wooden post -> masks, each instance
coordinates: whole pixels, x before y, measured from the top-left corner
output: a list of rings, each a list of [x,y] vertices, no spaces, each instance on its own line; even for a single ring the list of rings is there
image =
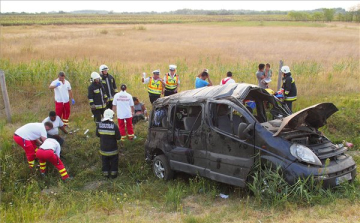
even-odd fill
[[[283,61],[281,60],[280,59],[279,65],[278,80],[277,87],[277,91],[279,91],[282,85],[281,86],[282,80],[282,74],[281,69],[283,65]]]
[[[7,118],[7,120],[10,124],[11,122],[11,113],[10,104],[9,100],[6,86],[5,77],[4,71],[0,70],[0,81],[2,93],[5,107],[5,111]]]

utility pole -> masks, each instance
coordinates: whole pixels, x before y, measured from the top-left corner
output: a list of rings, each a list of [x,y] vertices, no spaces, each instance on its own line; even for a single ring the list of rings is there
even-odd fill
[[[0,70],[0,82],[3,98],[5,107],[5,111],[7,118],[8,123],[11,123],[11,114],[10,103],[7,91],[5,79],[5,75],[4,71]]]

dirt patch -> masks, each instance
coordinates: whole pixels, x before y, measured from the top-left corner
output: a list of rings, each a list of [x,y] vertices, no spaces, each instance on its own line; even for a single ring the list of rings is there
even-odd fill
[[[85,191],[98,189],[101,186],[106,182],[104,181],[92,181],[94,182],[90,182],[86,184],[85,183],[84,189]]]

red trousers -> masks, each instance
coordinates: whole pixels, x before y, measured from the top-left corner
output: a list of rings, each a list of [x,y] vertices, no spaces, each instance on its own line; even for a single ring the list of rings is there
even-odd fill
[[[121,141],[125,141],[126,137],[125,122],[126,120],[126,127],[128,135],[129,140],[132,140],[134,137],[134,132],[132,122],[132,117],[124,119],[118,119],[119,130],[121,135]]]
[[[56,115],[60,117],[64,123],[64,125],[68,125],[69,121],[68,119],[70,115],[70,102],[64,103],[55,101],[55,109]]]
[[[36,148],[36,141],[24,140],[22,137],[15,135],[14,134],[13,138],[16,143],[23,148],[26,154],[26,155],[30,169],[34,167],[35,158],[36,158],[35,152]]]
[[[46,171],[46,161],[47,161],[53,164],[58,170],[63,180],[67,179],[69,176],[62,162],[59,157],[55,154],[53,150],[44,150],[40,148],[40,149],[37,150],[36,155],[36,156],[39,160],[40,165],[40,169],[41,173],[45,173]]]

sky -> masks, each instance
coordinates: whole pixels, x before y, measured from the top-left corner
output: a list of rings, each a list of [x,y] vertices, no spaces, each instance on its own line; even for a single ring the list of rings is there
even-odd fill
[[[2,13],[9,12],[23,12],[32,13],[39,12],[62,11],[69,12],[79,10],[104,10],[118,12],[133,12],[152,11],[161,12],[172,11],[185,8],[190,9],[219,10],[219,9],[236,10],[244,9],[245,10],[256,10],[260,11],[269,10],[279,10],[283,11],[296,10],[309,10],[321,8],[336,8],[340,7],[349,10],[350,7],[360,4],[360,1],[7,1],[1,0],[0,3]]]

